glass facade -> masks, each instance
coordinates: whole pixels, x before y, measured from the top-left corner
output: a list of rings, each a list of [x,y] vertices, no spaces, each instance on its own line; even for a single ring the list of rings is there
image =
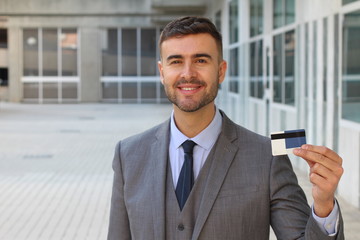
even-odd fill
[[[360,0],[342,0],[342,3],[343,5],[354,2],[358,1]]]
[[[263,42],[262,40],[250,43],[250,53],[249,57],[250,69],[250,96],[257,98],[263,98],[264,89],[263,78]]]
[[[288,105],[295,105],[295,45],[295,30],[290,31],[274,36],[273,41],[273,98],[274,102],[287,104]]]
[[[36,101],[40,102],[47,101],[51,102],[78,101],[78,85],[79,81],[78,74],[78,36],[77,29],[43,28],[37,29],[24,29],[23,32],[23,95],[24,100]]]
[[[102,34],[102,74],[101,78],[102,94],[103,101],[128,102],[155,102],[164,99],[158,75],[157,67],[158,51],[157,42],[159,31],[157,28],[125,28],[121,29],[103,29]]]
[[[350,121],[360,122],[360,63],[359,59],[360,53],[360,11],[356,11],[345,15],[343,25],[343,60],[342,83],[342,118]]]
[[[263,0],[251,0],[250,3],[250,37],[255,36],[263,33]]]
[[[273,26],[274,28],[278,28],[295,22],[295,0],[273,0]]]
[[[230,92],[238,93],[239,91],[239,50],[236,46],[236,48],[230,49],[230,51],[229,56],[230,54],[229,63],[229,88]]]
[[[229,20],[230,18],[229,27],[229,42],[231,43],[229,44],[238,42],[239,32],[238,22],[239,18],[238,7],[238,1],[236,0],[232,0],[229,4]]]

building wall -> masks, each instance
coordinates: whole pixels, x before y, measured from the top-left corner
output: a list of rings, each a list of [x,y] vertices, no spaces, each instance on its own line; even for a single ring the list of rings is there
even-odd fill
[[[217,102],[236,122],[258,133],[269,136],[271,132],[301,128],[306,129],[308,143],[327,146],[337,151],[343,159],[344,174],[338,188],[338,194],[346,199],[352,204],[360,209],[360,119],[356,113],[360,113],[359,100],[360,95],[359,80],[360,66],[351,58],[357,51],[356,45],[346,46],[357,38],[356,30],[346,30],[347,28],[358,29],[360,24],[357,12],[360,8],[360,1],[349,1],[335,0],[313,1],[309,0],[295,1],[295,17],[293,21],[280,27],[274,27],[276,19],[273,17],[274,3],[279,1],[257,1],[243,0],[219,1],[212,0],[206,14],[215,20],[220,11],[221,19],[221,29],[224,40],[225,57],[230,67],[234,61],[231,51],[238,49],[237,59],[239,71],[235,77],[229,68],[228,77],[221,88]],[[284,79],[285,98],[280,101],[276,100],[277,58],[276,41],[281,38],[282,33],[285,37],[283,44],[285,55],[282,67],[286,68],[292,60],[285,57],[294,53],[293,73],[294,83],[292,98],[288,98],[286,84],[289,78],[285,75]],[[255,2],[262,3],[261,16],[263,20],[260,33],[252,35],[251,25],[257,10],[252,7]],[[291,155],[290,156],[294,166],[305,171],[309,171],[306,162]],[[262,45],[261,63],[256,60],[252,47]],[[238,29],[237,41],[231,41],[234,22]],[[261,81],[259,85],[263,92],[259,95],[253,89],[257,79]],[[234,89],[232,81],[237,81],[238,89]],[[346,34],[353,34],[351,39],[346,41]],[[346,88],[346,84],[353,84],[353,89]],[[238,12],[238,16],[234,18],[234,7]],[[290,48],[295,51],[285,51]],[[346,90],[352,93],[347,95]],[[295,34],[291,35],[292,30]]]

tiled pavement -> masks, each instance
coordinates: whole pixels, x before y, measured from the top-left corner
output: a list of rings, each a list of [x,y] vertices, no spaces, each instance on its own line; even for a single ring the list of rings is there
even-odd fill
[[[116,142],[125,137],[144,130],[168,118],[171,109],[170,105],[129,105],[105,104],[41,105],[0,103],[0,240],[57,240],[64,239],[85,240],[106,239],[107,232],[112,179],[111,163]],[[346,223],[346,236],[348,240],[360,239],[356,235],[360,230],[360,211],[350,206],[342,199],[340,202]],[[311,187],[308,183],[306,175],[298,172],[299,180],[308,193]]]

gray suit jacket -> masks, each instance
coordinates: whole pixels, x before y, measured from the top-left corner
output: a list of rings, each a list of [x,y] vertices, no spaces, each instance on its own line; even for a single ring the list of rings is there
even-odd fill
[[[271,151],[270,140],[247,130],[235,124],[222,113],[223,117],[222,131],[213,150],[214,158],[209,174],[193,233],[192,239],[221,240],[239,239],[252,240],[269,239],[269,227],[272,226],[278,239],[288,240],[293,239],[344,239],[342,218],[340,213],[338,234],[336,238],[329,237],[323,234],[313,218],[305,196],[298,184],[290,162],[287,156],[273,157]],[[114,177],[108,240],[125,240],[129,239],[144,240],[165,240],[165,188],[169,141],[170,122],[169,120],[143,133],[129,138],[118,143],[113,163]]]

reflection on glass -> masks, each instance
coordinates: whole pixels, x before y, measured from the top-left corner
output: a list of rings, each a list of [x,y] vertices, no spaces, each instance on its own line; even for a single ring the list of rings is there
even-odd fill
[[[78,85],[77,83],[73,83],[63,82],[62,85],[62,98],[65,99],[71,99],[76,100],[78,97]]]
[[[0,48],[7,48],[7,30],[5,29],[0,29]]]
[[[57,53],[58,49],[57,48],[58,44],[57,33],[57,29],[44,29],[42,34],[43,36],[43,75],[46,76],[57,76],[58,74],[58,58]]]
[[[294,105],[295,95],[294,91],[295,89],[295,65],[294,67],[295,59],[295,31],[292,31],[285,33],[285,103],[290,105]]]
[[[109,29],[106,31],[102,32],[103,36],[102,49],[102,76],[118,76],[118,34],[117,29]]]
[[[294,22],[295,20],[295,0],[273,0],[273,26],[274,28],[278,28]]]
[[[38,99],[39,97],[39,83],[24,83],[23,86],[23,97],[25,100],[28,99]]]
[[[156,61],[156,31],[155,29],[141,29],[141,76],[155,76],[156,74],[156,66],[157,68]]]
[[[132,102],[136,101],[138,96],[137,89],[137,83],[129,82],[125,82],[123,83],[122,84],[122,99],[127,100],[134,100],[130,102]]]
[[[273,3],[273,22],[274,28],[277,28],[282,26],[283,25],[282,21],[283,13],[283,9],[282,0],[274,0]]]
[[[263,58],[262,49],[262,40],[256,42],[252,42],[250,45],[250,94],[252,97],[261,98],[263,97],[263,61],[262,63]]]
[[[238,11],[238,0],[233,0],[230,2],[229,11],[229,16],[230,20],[229,27],[229,32],[230,36],[229,37],[230,43],[233,43],[238,42],[238,16],[239,18]]]
[[[343,25],[343,65],[342,88],[342,117],[345,119],[357,122],[360,122],[360,63],[359,59],[360,53],[360,11],[355,12],[351,13],[345,15]]]
[[[262,34],[263,30],[263,0],[254,0],[250,1],[250,36],[254,36],[257,35]]]
[[[23,62],[24,67],[23,72],[24,76],[37,76],[39,75],[38,62],[38,30],[36,29],[25,29],[23,33],[23,51],[24,51],[23,55],[24,59],[23,58],[24,64]]]
[[[102,85],[102,98],[105,99],[117,99],[119,98],[118,93],[118,89],[119,87],[117,82],[103,82]]]
[[[60,37],[61,41],[62,66],[62,76],[77,76],[77,55],[78,41],[77,30],[75,29],[62,29]]]
[[[57,101],[58,95],[58,83],[43,83],[42,86],[43,94],[43,98],[46,99],[56,99]]]
[[[137,76],[137,38],[136,29],[123,29],[122,32],[122,75],[125,76]]]
[[[156,90],[156,82],[142,82],[141,85],[141,97],[142,101],[144,99],[148,100],[145,102],[156,101],[156,95],[157,97]]]
[[[291,23],[295,22],[295,1],[293,0],[286,0],[285,7],[285,23],[286,25]]]
[[[239,68],[238,70],[239,64],[238,59],[239,53],[238,48],[235,48],[230,50],[229,69],[229,90],[232,92],[238,93],[239,89],[238,88],[238,84]]]
[[[279,33],[279,35],[274,36],[273,45],[273,98],[274,102],[276,102],[281,103],[282,99],[282,77],[283,79],[282,72],[282,51],[283,53],[282,47],[283,49],[282,39],[283,35]]]
[[[215,18],[215,25],[218,31],[221,33],[221,12],[220,10],[216,13]]]

